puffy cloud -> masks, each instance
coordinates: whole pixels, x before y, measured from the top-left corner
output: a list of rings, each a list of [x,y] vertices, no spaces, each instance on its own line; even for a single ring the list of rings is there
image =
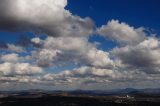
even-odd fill
[[[39,83],[40,84],[42,83],[40,82],[44,82],[42,81],[41,81],[39,77],[35,76],[30,76],[22,75],[24,76],[18,75],[14,76],[1,76],[0,78],[0,82],[3,83],[5,82],[6,83],[10,85],[14,84],[15,85],[20,85],[18,86],[23,87],[21,86],[23,83],[28,86],[30,85],[30,87],[33,83],[34,85]]]
[[[97,84],[102,86],[104,89],[106,86],[115,87],[128,87],[134,84],[135,86],[139,87],[146,86],[159,79],[160,57],[159,51],[160,46],[159,39],[155,37],[149,37],[145,36],[143,40],[139,41],[135,43],[122,42],[126,45],[120,45],[108,52],[107,51],[99,50],[94,43],[89,42],[88,37],[66,37],[62,36],[60,37],[46,37],[46,39],[41,39],[37,37],[31,39],[31,42],[38,45],[41,45],[41,47],[33,49],[32,53],[27,56],[30,60],[25,62],[31,61],[33,64],[37,64],[38,66],[27,63],[19,63],[15,61],[19,60],[18,54],[10,54],[1,56],[4,63],[0,63],[0,69],[1,75],[0,82],[8,82],[9,84],[13,84],[13,82],[17,84],[27,83],[36,84],[36,86],[40,85],[56,87],[61,86],[60,88],[68,88],[75,87],[77,90],[79,87],[83,87],[89,89],[97,88]],[[58,74],[48,72],[41,74],[43,71],[41,67],[48,67],[52,66],[59,67],[66,67],[66,65],[77,65],[75,69],[71,70],[67,70],[57,73]],[[36,74],[33,76],[31,75]]]
[[[60,74],[63,76],[70,76],[74,77],[72,76],[77,77],[85,77],[83,76],[87,77],[85,76],[90,77],[96,77],[94,76],[100,77],[104,77],[108,76],[113,77],[115,73],[114,72],[113,70],[105,69],[98,69],[94,67],[82,67],[77,69],[76,69],[73,71],[65,71]]]
[[[3,55],[1,56],[0,59],[5,62],[18,62],[20,58],[19,58],[18,54],[11,53],[13,54],[9,54]]]
[[[101,86],[102,84],[104,88],[111,87],[121,87],[128,86],[129,84],[137,86],[146,86],[149,82],[152,86],[152,82],[159,80],[160,70],[160,43],[158,38],[154,37],[148,37],[145,32],[143,27],[135,28],[123,22],[119,22],[118,20],[112,20],[107,23],[107,25],[103,25],[102,27],[98,28],[96,32],[100,35],[105,37],[108,39],[117,41],[119,45],[115,48],[109,51],[101,50],[97,48],[98,43],[93,43],[89,42],[89,35],[93,34],[94,30],[94,23],[89,17],[83,18],[74,15],[64,8],[67,4],[67,0],[34,0],[30,1],[26,0],[0,0],[0,30],[13,31],[33,31],[37,33],[44,33],[50,36],[49,38],[47,35],[46,39],[41,39],[38,37],[32,38],[31,40],[25,36],[21,38],[17,43],[17,45],[12,44],[0,43],[0,48],[9,50],[10,54],[5,54],[9,51],[4,51],[0,57],[0,83],[1,81],[0,88],[2,83],[9,84],[19,84],[26,83],[30,85],[32,83],[36,84],[52,86],[75,87],[82,87],[86,88],[90,85],[95,85],[90,87],[90,89],[99,87],[97,85]],[[43,73],[43,67],[47,67],[46,69],[51,66],[59,67],[67,67],[67,65],[72,65],[77,67],[72,70],[67,70],[57,73],[57,74],[49,72]],[[30,51],[24,54],[28,56],[23,57],[24,61],[21,61],[25,47],[29,47]],[[34,49],[33,45],[38,47]]]
[[[42,68],[32,65],[28,63],[14,63],[4,62],[6,63],[1,63],[0,66],[0,73],[3,75],[7,75],[11,76],[16,75],[27,75],[38,74],[43,72]]]
[[[66,37],[68,38],[64,37],[48,37],[44,42],[44,47],[46,48],[59,49],[65,51],[80,51],[84,52],[90,48],[91,48],[94,46],[90,43],[89,43],[87,38],[85,37],[79,37],[81,38],[77,37]]]
[[[36,44],[41,44],[41,39],[37,37],[30,40],[32,41],[32,42]]]
[[[48,82],[54,82],[55,85],[67,84],[66,85],[70,86],[71,83],[73,87],[74,86],[77,85],[82,86],[89,87],[89,85],[94,85],[95,89],[96,87],[97,89],[96,84],[105,85],[109,85],[113,86],[114,85],[118,85],[118,84],[123,82],[124,85],[128,83],[128,82],[133,83],[144,80],[144,79],[150,81],[148,80],[152,80],[149,78],[153,78],[155,80],[154,78],[150,76],[150,77],[146,74],[142,72],[136,71],[120,70],[112,69],[104,69],[92,67],[80,67],[82,68],[77,68],[73,70],[67,70],[57,74],[47,74],[42,77],[41,76],[41,80]]]
[[[46,49],[42,49],[39,51],[35,51],[32,53],[32,57],[30,58],[35,58],[38,65],[42,67],[48,67],[54,65],[55,65],[54,62],[58,62],[57,59],[57,57],[60,52],[59,50],[54,50],[50,49],[52,50]]]
[[[117,48],[116,47],[113,51],[113,53],[117,59],[118,57],[122,63],[126,65],[135,69],[135,70],[139,70],[143,71],[147,73],[155,73],[160,72],[159,67],[160,69],[160,44],[158,39],[153,37],[149,37],[149,38],[138,44],[134,46],[128,46]]]
[[[48,37],[46,40],[42,41],[44,45],[42,49],[41,47],[39,51],[37,51],[33,52],[33,58],[37,58],[39,66],[49,66],[53,64],[53,65],[62,64],[71,64],[87,65],[91,66],[107,68],[110,67],[110,68],[115,66],[114,65],[113,61],[110,58],[108,53],[104,51],[100,50],[97,49],[94,44],[90,43],[89,43],[87,38],[79,37]]]
[[[83,19],[77,16],[73,16],[69,11],[64,9],[67,4],[67,0],[34,0],[30,1],[26,0],[1,0],[0,3],[0,19],[1,17],[0,24],[0,29],[2,30],[15,31],[19,30],[24,31],[30,30],[36,32],[40,32],[48,34],[52,36],[86,36],[90,35],[93,31],[94,24],[90,18],[85,18]]]
[[[107,25],[103,25],[101,28],[97,29],[97,33],[105,37],[110,39],[115,40],[120,43],[127,44],[136,44],[144,40],[145,39],[145,35],[144,28],[140,27],[142,28],[139,28],[135,29],[134,27],[130,26],[127,24],[123,22],[120,23],[118,20],[112,20],[108,22]]]
[[[88,62],[88,64],[92,65],[90,66],[105,68],[113,68],[114,67],[114,63],[110,58],[109,53],[101,50],[98,50],[94,48],[92,49],[90,49],[86,55],[86,58]]]

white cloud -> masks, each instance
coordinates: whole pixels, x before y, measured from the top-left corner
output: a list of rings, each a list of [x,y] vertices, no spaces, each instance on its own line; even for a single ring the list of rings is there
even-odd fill
[[[35,51],[32,53],[32,57],[30,58],[35,58],[38,65],[44,67],[48,67],[56,64],[53,63],[56,61],[56,60],[58,56],[59,55],[57,54],[62,52],[58,50],[48,49],[42,49],[39,51]]]
[[[119,60],[123,62],[122,63],[129,66],[130,67],[134,68],[136,70],[145,71],[143,72],[150,73],[155,73],[160,72],[159,67],[160,69],[160,44],[158,39],[156,38],[150,37],[148,38],[142,42],[141,42],[138,44],[134,46],[130,46],[128,45],[124,47],[116,48],[113,49],[113,54],[114,54],[116,58],[121,59]]]
[[[54,65],[61,64],[65,64],[65,65],[69,63],[82,65],[82,64],[91,66],[107,68],[108,67],[114,67],[114,63],[113,62],[110,58],[108,53],[101,50],[98,50],[95,45],[89,42],[87,38],[80,37],[48,37],[47,39],[43,41],[44,45],[42,49],[41,47],[39,51],[37,51],[33,52],[33,58],[36,57],[40,66],[49,66],[53,64]]]
[[[109,53],[101,50],[98,50],[95,48],[88,50],[88,53],[86,53],[86,58],[88,61],[88,65],[90,63],[92,66],[104,68],[110,68],[114,67],[114,63],[110,58]]]
[[[102,27],[97,30],[97,33],[105,37],[110,39],[115,40],[120,43],[129,44],[135,44],[140,42],[144,40],[145,39],[145,35],[144,30],[143,28],[137,28],[137,29],[123,22],[120,23],[118,20],[112,20],[108,22],[107,25],[103,25]]]
[[[37,47],[30,48],[29,52],[25,53],[26,57],[22,57],[21,53],[25,51],[23,47],[12,44],[8,44],[2,43],[0,46],[4,48],[9,50],[2,53],[0,59],[0,82],[10,85],[11,84],[20,84],[24,83],[30,85],[33,83],[36,84],[54,86],[72,87],[79,88],[77,87],[91,88],[89,89],[96,88],[103,86],[104,88],[111,87],[127,87],[129,84],[137,86],[144,86],[148,84],[152,85],[152,82],[159,80],[160,70],[160,43],[159,38],[153,37],[148,37],[143,27],[137,28],[131,26],[126,23],[116,20],[112,20],[107,23],[107,25],[103,25],[102,27],[98,28],[96,32],[107,39],[113,40],[117,41],[119,45],[115,48],[109,51],[101,50],[97,48],[98,43],[94,44],[89,41],[89,36],[93,34],[94,30],[94,22],[88,17],[84,18],[78,17],[80,16],[75,16],[67,10],[65,8],[67,4],[67,0],[31,0],[33,1],[25,0],[0,0],[0,29],[10,31],[27,31],[29,30],[34,31],[37,33],[44,33],[47,35],[46,39],[41,39],[38,37],[32,38],[30,42],[26,41],[27,43],[31,43],[37,45]],[[78,66],[74,69],[68,70],[60,72],[56,74],[52,72],[43,73],[43,67],[61,67],[67,67],[67,65]],[[7,54],[5,52],[8,52],[11,54]],[[90,85],[94,85],[93,87],[89,86]]]
[[[136,81],[143,82],[144,78],[147,81],[151,81],[151,77],[152,78],[153,78],[152,80],[157,80],[153,77],[152,77],[149,75],[142,72],[136,71],[120,70],[108,69],[104,69],[92,67],[80,67],[82,68],[77,68],[73,70],[67,70],[57,74],[47,74],[43,76],[41,80],[45,81],[45,83],[50,82],[54,82],[55,86],[65,84],[63,85],[70,86],[77,86],[86,87],[86,88],[90,86],[91,84],[96,90],[97,86],[96,84],[100,85],[113,86],[117,86],[121,83],[124,84],[123,87],[126,83],[127,85],[129,82],[136,85]],[[92,89],[91,87],[90,89]],[[102,87],[101,89],[103,89]]]
[[[27,75],[38,74],[43,72],[42,68],[32,65],[28,63],[14,63],[4,62],[6,63],[1,63],[0,66],[0,71],[2,74],[3,75],[12,75],[10,76],[15,75]]]
[[[74,69],[74,71],[65,71],[60,74],[63,76],[70,76],[75,77],[73,76],[77,77],[75,76],[80,77],[85,77],[83,76],[90,77],[96,77],[94,76],[100,77],[104,77],[108,76],[113,77],[115,73],[114,72],[113,70],[105,69],[98,69],[94,67],[80,67],[82,68]]]
[[[89,89],[97,88],[97,84],[102,86],[104,89],[106,86],[115,87],[128,87],[133,84],[137,87],[147,86],[148,82],[150,84],[154,81],[159,80],[160,57],[160,46],[159,39],[155,37],[149,37],[145,36],[144,39],[134,44],[130,43],[125,43],[125,45],[121,45],[114,48],[109,52],[98,49],[95,44],[88,41],[88,37],[61,37],[48,37],[43,40],[37,37],[30,40],[36,44],[41,44],[41,47],[33,49],[31,56],[26,56],[29,57],[31,62],[40,66],[45,67],[55,66],[56,67],[65,67],[69,64],[73,64],[78,65],[76,69],[63,71],[56,74],[48,72],[43,74],[39,74],[44,71],[40,67],[26,63],[21,63],[15,62],[18,55],[14,54],[10,54],[1,56],[5,62],[0,64],[0,69],[1,75],[0,82],[8,82],[9,84],[15,82],[18,84],[25,83],[32,83],[37,85],[40,84],[46,86],[50,86],[55,87],[60,86],[69,88],[74,87],[78,89],[79,86]],[[31,75],[35,74],[35,76]]]
[[[32,41],[32,42],[36,44],[41,44],[41,42],[42,42],[40,38],[36,37],[30,40]]]
[[[0,59],[5,62],[18,62],[20,58],[19,58],[18,54],[15,54],[14,53],[10,54],[2,55]]]
[[[45,33],[51,36],[88,36],[92,34],[94,25],[93,21],[89,18],[81,18],[77,16],[73,16],[68,10],[65,10],[65,6],[67,5],[67,0],[34,0],[30,1],[26,0],[1,0],[0,3],[0,13],[1,11],[0,18],[1,16],[0,24],[0,28],[6,30],[12,31],[17,30],[22,30],[26,31],[28,30]]]

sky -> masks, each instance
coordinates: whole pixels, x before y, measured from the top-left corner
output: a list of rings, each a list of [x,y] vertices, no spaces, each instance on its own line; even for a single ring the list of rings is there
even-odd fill
[[[160,72],[160,25],[159,26],[160,13],[159,0],[123,0],[119,1],[115,0],[34,0],[30,1],[26,0],[1,0],[0,3],[0,89],[5,90],[41,89],[54,90],[72,90],[76,89],[91,90],[101,90],[125,88],[159,88]]]

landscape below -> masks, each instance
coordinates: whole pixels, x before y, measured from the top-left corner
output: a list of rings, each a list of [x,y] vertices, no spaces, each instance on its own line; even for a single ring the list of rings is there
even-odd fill
[[[129,88],[125,89],[118,89],[105,91],[101,91],[97,90],[93,91],[77,90],[73,91],[54,91],[38,90],[34,89],[34,90],[12,91],[1,91],[0,94],[0,106],[117,106],[121,105],[126,106],[160,106],[160,89],[136,89]]]

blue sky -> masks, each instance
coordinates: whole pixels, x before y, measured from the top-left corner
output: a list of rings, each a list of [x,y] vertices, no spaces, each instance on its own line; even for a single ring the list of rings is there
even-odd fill
[[[100,1],[96,0],[69,0],[68,6],[65,8],[71,11],[74,15],[77,15],[83,17],[90,17],[95,21],[96,25],[100,27],[102,25],[105,23],[106,24],[109,20],[116,19],[121,20],[119,21],[125,22],[132,26],[136,27],[140,27],[142,26],[146,28],[153,33],[160,34],[160,27],[159,22],[160,16],[159,11],[160,13],[160,5],[159,7],[160,1],[158,0],[98,0]],[[95,36],[90,38],[92,42],[97,41],[102,43],[101,47],[99,48],[106,50],[110,50],[110,48],[112,48],[116,46],[116,42],[105,40],[103,37]]]
[[[103,25],[103,24],[108,22],[106,21],[113,19],[117,19],[124,22],[128,23],[133,26],[138,27],[142,26],[152,28],[156,30],[160,29],[159,23],[158,22],[160,18],[160,13],[159,15],[160,7],[159,8],[160,1],[158,0],[99,0],[101,1],[95,0],[85,0],[87,1],[81,0],[69,0],[69,3],[67,7],[66,8],[70,10],[73,14],[78,15],[82,16],[80,17],[84,17],[88,16],[95,20],[96,25],[99,26]]]
[[[77,15],[81,17],[91,17],[94,21],[96,25],[100,27],[101,25],[106,24],[109,20],[113,19],[117,19],[123,22],[125,22],[132,26],[136,27],[140,27],[142,26],[146,28],[153,33],[159,34],[160,33],[159,29],[160,29],[159,21],[160,17],[159,10],[160,12],[160,6],[159,8],[160,1],[158,0],[129,0],[131,1],[125,0],[118,1],[116,0],[99,0],[101,1],[93,0],[85,0],[87,1],[81,0],[68,0],[68,4],[66,8],[67,9],[73,13],[75,15]],[[14,32],[0,31],[0,41],[7,42],[16,42],[19,37],[19,36],[26,35],[32,36],[33,35],[32,33],[18,32]],[[90,38],[91,43],[92,42],[97,41],[103,43],[101,47],[99,48],[102,49],[107,50],[116,46],[116,43],[108,40],[106,40],[102,37],[96,36],[94,36]]]
[[[5,0],[8,2],[0,1],[0,78],[0,89],[11,89],[39,88],[60,89],[64,90],[69,89],[100,89],[104,90],[106,89],[125,88],[129,87],[136,88],[155,88],[160,87],[160,62],[160,26],[159,22],[160,16],[160,0],[67,0],[36,0],[32,1],[24,0],[18,1],[20,0]],[[13,85],[18,84],[18,88]]]

